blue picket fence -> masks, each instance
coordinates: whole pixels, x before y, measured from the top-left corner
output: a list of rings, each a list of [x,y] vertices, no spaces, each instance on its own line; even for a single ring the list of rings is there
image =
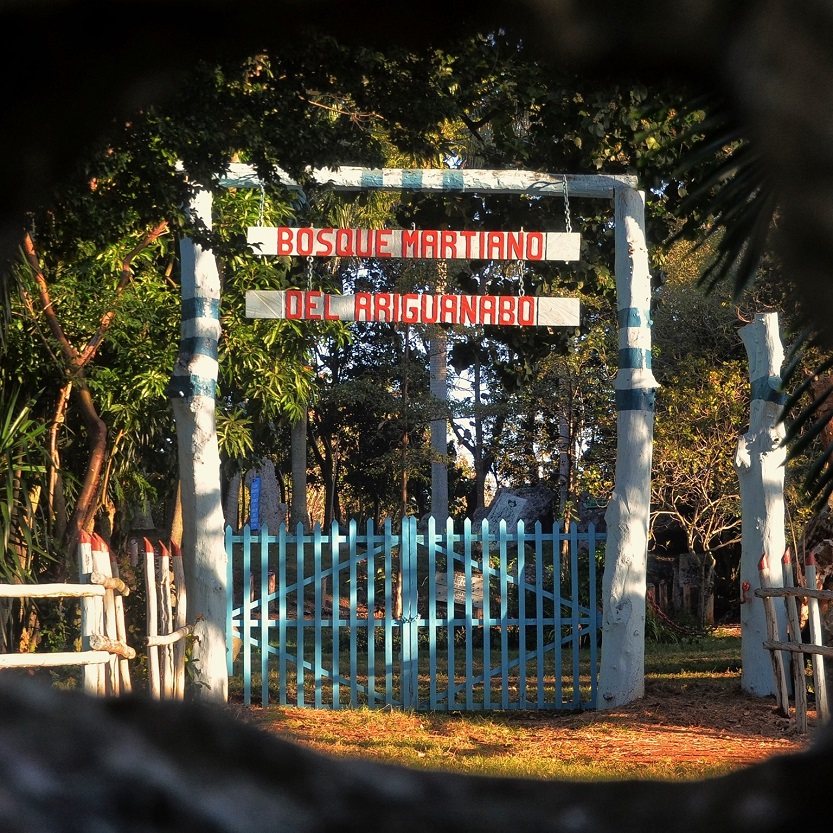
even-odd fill
[[[248,705],[259,687],[261,702],[329,709],[364,706],[422,710],[595,709],[597,692],[599,613],[596,572],[606,537],[593,529],[543,532],[540,523],[528,531],[521,522],[510,530],[502,520],[497,528],[466,521],[459,532],[451,521],[445,529],[436,529],[433,520],[420,532],[415,518],[407,518],[395,533],[389,520],[378,531],[370,521],[363,530],[353,521],[344,532],[334,524],[328,535],[318,526],[308,535],[300,525],[293,536],[283,525],[275,534],[246,527],[238,534],[226,529],[229,588],[229,674]]]

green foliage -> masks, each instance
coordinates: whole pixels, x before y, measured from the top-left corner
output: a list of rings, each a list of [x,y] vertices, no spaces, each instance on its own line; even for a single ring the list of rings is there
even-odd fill
[[[180,312],[177,240],[188,233],[217,254],[223,283],[217,424],[227,469],[268,454],[284,460],[286,430],[309,411],[316,442],[309,447],[319,480],[356,512],[376,515],[397,505],[403,467],[408,471],[412,500],[425,507],[431,460],[427,428],[433,411],[426,390],[425,331],[414,327],[407,375],[392,334],[333,323],[248,320],[243,306],[246,289],[308,287],[341,293],[359,286],[360,268],[372,273],[377,286],[433,288],[438,278],[433,270],[410,271],[390,262],[361,264],[347,259],[320,264],[252,257],[244,241],[247,226],[282,224],[563,229],[567,220],[564,200],[469,194],[455,196],[338,194],[310,182],[307,168],[344,165],[440,166],[455,156],[467,166],[577,172],[639,172],[648,188],[649,237],[661,241],[679,224],[682,188],[673,168],[692,142],[704,113],[676,106],[684,93],[679,88],[575,77],[535,62],[509,30],[465,38],[442,49],[363,48],[312,35],[242,61],[200,64],[169,101],[116,125],[56,189],[52,202],[33,213],[30,226],[58,316],[71,343],[82,350],[105,316],[114,318],[85,376],[110,437],[102,502],[164,501],[174,493],[177,448],[165,388],[176,355]],[[609,488],[611,435],[606,351],[613,324],[612,216],[603,201],[572,199],[573,224],[585,235],[580,264],[541,264],[523,274],[528,293],[580,295],[588,312],[579,333],[547,328],[487,328],[477,333],[451,333],[453,363],[460,370],[479,362],[491,401],[467,404],[485,428],[479,458],[505,476],[532,478],[537,451],[549,480],[559,439],[551,428],[565,413],[583,456],[572,467],[571,499],[580,493],[600,494]],[[49,328],[22,303],[10,334],[12,367],[24,367],[46,392],[36,416],[49,424],[66,371]],[[449,291],[517,293],[518,271],[476,262],[449,275]],[[78,412],[71,406],[59,448],[66,470],[80,480],[89,459]],[[214,192],[213,229],[193,228],[181,209],[197,181]],[[264,188],[224,188],[216,180],[231,159],[251,162],[259,173]],[[152,245],[134,252],[149,230],[164,219],[169,230]],[[510,418],[519,406],[530,416],[528,437]],[[304,188],[288,187],[278,168],[290,173]],[[126,285],[120,282],[128,255],[130,272]],[[462,466],[454,466],[452,480],[462,480]]]
[[[41,449],[41,440],[46,427],[32,418],[33,402],[20,403],[18,389],[3,387],[0,391],[0,487],[2,494],[0,501],[0,578],[5,582],[31,582],[36,580],[39,567],[49,556],[47,546],[36,518],[39,491],[45,485],[46,461]]]

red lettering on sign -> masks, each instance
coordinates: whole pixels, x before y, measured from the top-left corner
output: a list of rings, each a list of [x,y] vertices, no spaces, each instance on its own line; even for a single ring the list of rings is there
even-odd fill
[[[332,296],[328,294],[324,294],[324,320],[340,320],[338,315],[331,312],[330,305]]]
[[[401,320],[406,323],[415,323],[419,321],[420,303],[420,296],[416,294],[405,294],[402,299],[402,309]]]
[[[334,230],[331,228],[327,228],[318,230],[316,236],[317,249],[316,253],[320,256],[331,256],[333,253],[333,236]]]
[[[289,256],[292,252],[292,228],[280,227],[277,230],[277,255],[282,256]]]
[[[426,295],[421,295],[421,319],[422,323],[436,323],[438,319],[438,314],[439,308],[437,302],[436,296]],[[428,310],[429,304],[431,308],[430,313]]]
[[[542,260],[544,256],[544,240],[542,232],[529,232],[526,236],[527,260]]]
[[[357,257],[369,257],[373,256],[373,232],[370,230],[356,230],[356,244],[355,248]],[[362,237],[364,234],[364,244],[362,244]]]
[[[419,237],[419,232],[415,230],[402,230],[402,250],[401,255],[403,258],[412,257],[418,257]]]
[[[465,230],[460,232],[460,234],[464,239],[464,259],[472,259],[472,242],[477,232],[470,230]]]
[[[441,304],[440,319],[441,323],[458,323],[457,312],[457,300],[460,296],[450,295],[441,296]]]
[[[337,229],[335,239],[335,251],[337,256],[354,256],[353,239],[353,232],[349,229]]]
[[[392,233],[390,229],[379,229],[375,231],[375,256],[379,258],[391,258],[391,251],[386,247],[390,246]]]
[[[355,294],[354,321],[368,321],[372,320],[371,307],[373,297],[371,293],[364,292]]]
[[[512,296],[500,296],[499,301],[499,313],[498,320],[501,325],[510,325],[515,323],[515,303],[516,299]]]
[[[487,240],[487,251],[484,258],[491,259],[505,259],[505,254],[504,235],[500,232],[493,231],[488,233]]]
[[[305,293],[306,311],[305,318],[309,320],[323,320],[323,304],[321,291],[310,291]]]
[[[299,319],[303,318],[303,302],[302,293],[297,290],[287,290],[285,297],[285,317],[288,319]]]
[[[449,230],[443,230],[441,233],[441,254],[438,256],[444,259],[452,259],[456,258],[456,244],[457,236],[456,232]]]
[[[424,258],[440,258],[439,247],[439,231],[427,230],[422,232],[422,249],[421,256]]]
[[[496,300],[494,296],[482,296],[480,303],[480,324],[496,324],[495,316],[496,312],[495,307],[496,306],[495,302]]]
[[[313,248],[313,242],[314,236],[313,229],[306,227],[297,229],[296,236],[296,249],[299,256],[308,256],[312,254]]]
[[[374,320],[381,321],[391,321],[392,303],[392,295],[389,293],[384,293],[375,296],[376,302],[374,313]]]
[[[524,252],[524,232],[507,232],[507,249],[506,256],[510,259],[520,260],[525,259]]]
[[[518,302],[518,323],[521,325],[531,326],[535,324],[535,317],[536,303],[534,298],[527,296],[521,296]]]
[[[477,296],[460,296],[459,315],[459,323],[464,324],[475,324],[479,323],[477,319],[477,307],[476,309]]]

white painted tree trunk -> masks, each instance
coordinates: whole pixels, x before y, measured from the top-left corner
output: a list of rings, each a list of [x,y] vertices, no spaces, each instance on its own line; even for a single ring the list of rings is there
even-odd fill
[[[651,293],[644,220],[644,194],[622,184],[615,192],[616,275],[619,325],[619,367],[615,383],[617,414],[617,457],[614,489],[606,512],[607,540],[603,585],[603,637],[600,669],[598,709],[614,708],[644,696],[644,652],[647,551],[650,515],[650,485],[653,439],[655,381],[651,367],[650,300]]]
[[[216,428],[215,397],[218,371],[217,348],[220,331],[219,311],[220,281],[214,255],[184,237],[180,249],[182,273],[182,314],[181,345],[169,387],[176,424],[182,494],[183,539],[182,548],[191,622],[195,623],[193,655],[195,699],[226,703],[228,691],[226,643],[227,573],[220,481],[220,460]],[[193,199],[190,208],[210,229],[212,200],[210,192],[200,190]]]
[[[434,414],[430,422],[432,458],[431,516],[435,519],[438,529],[444,528],[448,517],[449,509],[447,451],[447,440],[448,424],[446,413],[448,406],[447,363],[447,337],[443,329],[438,326],[432,334],[429,342],[430,360],[430,389]]]
[[[763,600],[754,596],[754,589],[760,586],[758,565],[762,555],[766,553],[770,579],[773,586],[783,586],[781,559],[785,549],[784,466],[786,451],[782,444],[785,433],[783,425],[779,423],[784,397],[780,391],[781,371],[784,355],[779,333],[777,313],[757,314],[752,322],[739,330],[749,358],[749,375],[751,386],[750,421],[748,432],[739,438],[735,460],[740,486],[742,514],[741,584],[748,583],[750,588],[741,607],[742,649],[742,686],[745,691],[760,696],[768,696],[777,693],[771,659],[763,644],[767,637]],[[780,639],[786,642],[786,628],[783,607],[778,604]]]

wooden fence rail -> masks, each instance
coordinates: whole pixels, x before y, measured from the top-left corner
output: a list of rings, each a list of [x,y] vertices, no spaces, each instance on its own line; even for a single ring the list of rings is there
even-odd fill
[[[115,694],[132,690],[128,661],[136,656],[136,651],[127,644],[124,622],[123,597],[129,594],[129,589],[117,574],[117,566],[111,561],[106,543],[99,536],[82,533],[79,545],[79,583],[58,583],[46,585],[0,584],[0,598],[78,598],[81,602],[81,650],[64,652],[0,654],[0,668],[24,668],[76,666],[83,667],[83,686],[86,692],[97,694]]]
[[[81,610],[81,651],[0,654],[0,668],[20,668],[78,666],[83,667],[83,689],[97,695],[128,693],[132,690],[129,661],[137,658],[136,650],[127,643],[123,598],[129,595],[130,589],[120,577],[118,563],[105,541],[99,535],[82,533],[79,545],[79,582],[40,585],[0,584],[0,598],[43,599],[70,597],[79,599]],[[180,550],[173,544],[170,553],[163,543],[158,545],[158,553],[150,541],[144,538],[144,561],[146,596],[147,635],[143,640],[148,652],[148,685],[151,696],[157,699],[183,699],[185,686],[185,638],[194,630],[186,621],[185,581]]]
[[[183,699],[185,687],[185,663],[186,637],[192,633],[194,627],[186,623],[186,597],[184,573],[180,548],[172,543],[170,552],[164,544],[160,543],[158,549],[145,537],[144,542],[144,565],[147,602],[147,635],[144,640],[148,656],[148,679],[151,696],[157,699]]]
[[[825,677],[824,657],[833,658],[833,648],[823,645],[821,621],[818,604],[820,600],[833,602],[833,591],[817,589],[815,563],[812,552],[805,557],[805,579],[810,586],[796,586],[790,550],[788,548],[782,559],[783,587],[772,587],[766,556],[759,561],[760,588],[753,591],[756,596],[763,599],[768,637],[762,646],[771,652],[776,686],[776,699],[779,709],[788,717],[790,713],[789,693],[783,654],[790,655],[793,675],[793,693],[797,731],[804,733],[808,731],[807,712],[808,707],[804,657],[809,654],[812,663],[813,685],[817,714],[820,722],[825,723],[830,720],[830,706]],[[774,598],[783,598],[786,607],[788,627],[788,642],[779,638]],[[803,642],[798,604],[798,599],[806,599],[810,638],[810,643]]]

